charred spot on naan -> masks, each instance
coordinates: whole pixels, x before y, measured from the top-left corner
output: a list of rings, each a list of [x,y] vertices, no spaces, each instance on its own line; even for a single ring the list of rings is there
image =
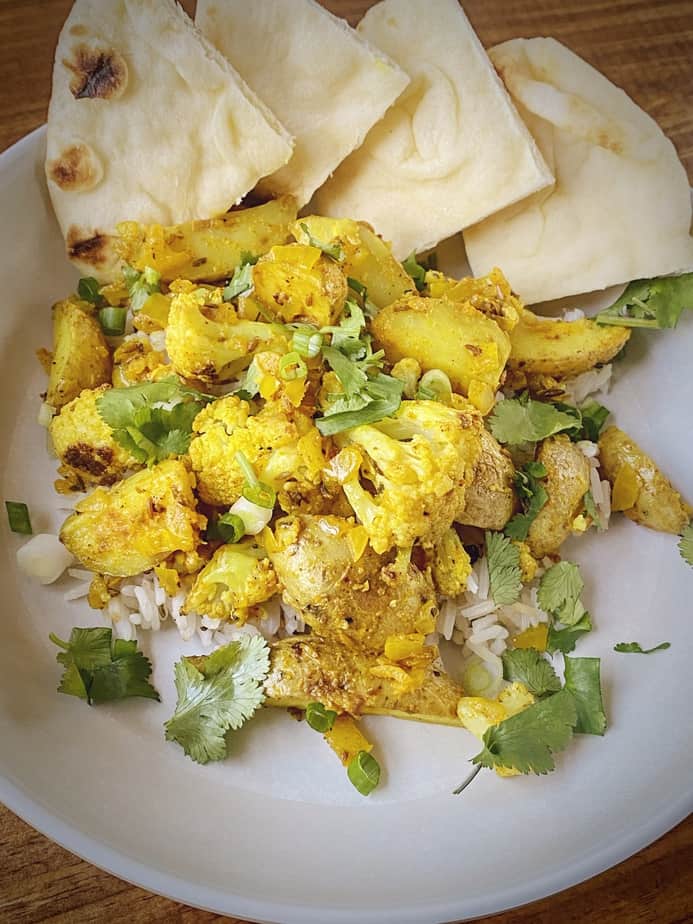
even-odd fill
[[[66,191],[86,191],[95,187],[100,181],[103,175],[103,168],[99,159],[91,147],[83,142],[77,142],[65,148],[60,155],[48,165],[48,176],[57,186]]]
[[[96,267],[106,266],[109,260],[110,239],[108,235],[99,231],[91,232],[82,230],[72,225],[68,230],[67,237],[67,245],[68,255],[71,260],[78,260]]]
[[[128,68],[125,60],[121,54],[113,49],[95,48],[85,44],[79,44],[73,48],[71,59],[63,59],[63,63],[73,74],[70,84],[70,91],[75,99],[102,99],[115,100],[123,94],[128,82]]]

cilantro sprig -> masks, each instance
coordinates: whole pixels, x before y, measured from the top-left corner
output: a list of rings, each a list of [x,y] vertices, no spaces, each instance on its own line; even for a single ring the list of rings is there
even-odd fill
[[[532,461],[527,463],[516,473],[514,481],[517,493],[524,511],[513,516],[506,526],[504,531],[506,536],[512,539],[519,540],[526,539],[531,525],[548,500],[548,494],[544,486],[541,482],[548,474],[546,467],[541,463]]]
[[[81,277],[78,283],[77,293],[79,298],[92,304],[97,308],[102,308],[106,307],[107,303],[106,299],[100,294],[101,284],[95,277]]]
[[[183,657],[175,664],[175,682],[178,698],[174,714],[165,724],[165,739],[177,742],[194,761],[204,764],[210,761],[223,759],[227,754],[227,732],[241,727],[254,713],[264,700],[263,682],[269,670],[269,649],[266,641],[260,636],[244,636],[205,656]]]
[[[491,597],[496,604],[512,604],[518,600],[522,586],[519,549],[507,538],[498,532],[486,531],[485,538]]]
[[[182,385],[176,377],[170,376],[158,382],[150,382],[119,388],[108,389],[97,400],[97,409],[101,417],[112,429],[114,439],[138,461],[151,465],[172,455],[182,455],[188,450],[192,434],[192,425],[195,418],[210,397]]]
[[[623,642],[617,643],[614,647],[614,651],[622,653],[629,653],[650,654],[657,651],[670,649],[671,645],[670,642],[665,641],[649,649],[643,649],[639,642]]]
[[[591,619],[580,598],[584,585],[577,565],[565,560],[550,567],[541,578],[537,592],[538,605],[551,617],[547,642],[547,649],[551,652],[560,651],[565,654],[573,651],[579,637],[592,629]]]
[[[564,433],[574,441],[586,439],[595,442],[610,412],[607,408],[595,401],[587,402],[580,407],[560,402],[545,402],[532,399],[526,391],[517,398],[509,398],[497,403],[488,421],[489,428],[494,436],[499,442],[512,446],[521,446],[535,443],[559,433]]]
[[[564,666],[565,689],[569,691],[573,697],[577,712],[577,720],[574,727],[575,732],[579,734],[586,734],[603,735],[606,729],[607,722],[602,700],[600,677],[600,658],[574,658],[564,655]]]
[[[55,657],[65,669],[58,688],[59,692],[86,700],[89,705],[93,705],[136,696],[159,700],[159,694],[149,682],[152,668],[150,662],[137,647],[137,642],[113,638],[112,629],[99,627],[87,628],[74,627],[71,631],[70,638],[67,643],[51,632],[49,636],[52,642],[62,649]]]
[[[673,328],[677,325],[683,310],[693,308],[693,272],[681,275],[643,279],[632,281],[616,302],[596,315],[595,319],[599,324],[623,326],[635,328],[658,329]]]
[[[562,687],[560,681],[549,661],[544,658],[538,650],[531,648],[524,649],[517,648],[504,651],[502,655],[503,669],[503,675],[505,680],[522,683],[532,695],[538,698],[559,691]]]

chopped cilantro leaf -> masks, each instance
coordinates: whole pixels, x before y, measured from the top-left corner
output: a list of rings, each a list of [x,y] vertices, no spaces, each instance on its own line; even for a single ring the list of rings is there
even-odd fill
[[[579,409],[582,417],[582,438],[586,439],[592,442],[597,442],[601,431],[610,413],[609,409],[593,400],[581,405]]]
[[[345,254],[343,249],[339,243],[325,243],[316,238],[311,234],[307,224],[301,221],[300,226],[302,230],[307,236],[309,245],[320,249],[324,254],[337,262],[344,262],[345,258]]]
[[[186,453],[191,439],[193,421],[208,399],[206,395],[184,386],[174,377],[169,377],[158,382],[147,382],[132,386],[108,389],[97,400],[97,410],[102,418],[112,429],[114,439],[140,462],[150,465],[169,457]]]
[[[234,271],[233,275],[228,284],[224,289],[222,296],[224,301],[230,301],[234,298],[251,290],[253,285],[253,281],[252,268],[258,260],[251,255],[245,252],[241,256],[241,261]]]
[[[574,727],[575,733],[603,735],[605,731],[607,722],[603,706],[600,682],[600,658],[571,658],[564,655],[565,671],[565,688],[570,692],[574,699],[577,713],[577,721]]]
[[[557,433],[575,428],[576,419],[574,414],[559,410],[555,405],[530,399],[526,394],[517,399],[506,399],[497,403],[489,419],[489,427],[494,437],[503,444],[518,445],[537,442]]]
[[[496,604],[511,604],[518,600],[522,586],[519,549],[508,539],[499,532],[486,531],[485,537],[491,596]]]
[[[583,500],[585,511],[599,529],[602,529],[602,524],[591,490],[588,490],[584,495]]]
[[[584,588],[584,584],[577,565],[566,561],[562,561],[550,567],[541,578],[537,593],[537,600],[541,608],[546,612],[551,614],[566,626],[574,625],[581,619],[585,612],[584,608],[578,599]]]
[[[667,642],[663,642],[649,649],[643,649],[638,642],[619,642],[614,647],[614,651],[622,653],[632,653],[649,654],[657,651],[669,649],[671,647],[671,643]]]
[[[160,274],[149,265],[141,272],[126,264],[123,268],[123,275],[130,298],[130,306],[133,312],[139,311],[147,300],[150,295],[161,291],[160,284]]]
[[[559,651],[565,654],[573,651],[580,637],[592,630],[592,625],[589,613],[585,612],[576,624],[559,629],[550,624],[547,641],[547,649],[551,654]]]
[[[69,642],[64,642],[51,632],[50,639],[62,649],[55,657],[66,668],[57,691],[84,699],[91,705],[137,696],[159,700],[159,695],[149,682],[152,667],[149,661],[137,648],[137,641],[114,640],[110,628],[72,628]]]
[[[531,648],[523,649],[517,648],[504,651],[502,655],[504,679],[513,682],[520,682],[536,697],[541,697],[549,693],[554,693],[561,689],[561,684],[551,664],[535,649]]]
[[[98,308],[104,308],[107,304],[106,299],[100,293],[101,284],[93,277],[83,277],[79,280],[77,292],[80,299],[84,300],[89,302]]]
[[[573,728],[578,718],[574,697],[565,689],[535,703],[524,710],[487,729],[483,737],[484,748],[471,762],[490,768],[513,768],[522,773],[544,774],[553,770],[555,766],[553,755],[566,747],[573,735]]]
[[[426,286],[425,275],[426,277],[426,267],[417,261],[416,253],[412,252],[401,264],[405,270],[413,280],[417,290],[420,292],[424,290]]]
[[[512,539],[519,540],[526,539],[531,525],[540,511],[548,501],[548,495],[541,482],[548,474],[544,464],[537,462],[528,462],[515,474],[515,486],[524,511],[515,515],[507,524],[504,531],[506,536]]]
[[[681,556],[689,565],[693,566],[693,521],[686,526],[683,532],[680,540],[678,546]]]
[[[263,682],[269,670],[269,647],[261,636],[244,636],[207,656],[183,657],[175,664],[175,681],[178,698],[174,714],[165,724],[165,738],[179,743],[186,754],[199,763],[223,759],[227,753],[226,735],[229,729],[238,729],[249,719],[264,700]]]
[[[693,308],[693,272],[681,275],[637,280],[630,283],[616,302],[596,315],[595,320],[601,324],[657,329],[672,328],[676,326],[684,309]]]

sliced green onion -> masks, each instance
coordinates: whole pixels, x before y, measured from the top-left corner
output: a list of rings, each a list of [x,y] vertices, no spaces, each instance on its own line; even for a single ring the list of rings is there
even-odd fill
[[[475,656],[463,673],[462,678],[462,683],[465,690],[472,696],[481,696],[492,686],[492,679],[481,659]]]
[[[306,378],[307,372],[307,366],[297,351],[293,351],[282,356],[279,365],[279,372],[282,379],[289,381]]]
[[[99,310],[98,315],[99,323],[105,335],[110,336],[120,336],[124,334],[126,319],[126,309],[122,307],[107,307]]]
[[[276,502],[276,492],[272,487],[259,481],[255,484],[250,484],[246,482],[242,492],[242,496],[251,503],[266,509],[273,509]]]
[[[305,718],[310,727],[316,731],[324,734],[326,732],[331,730],[337,715],[335,711],[327,709],[321,702],[312,702],[307,705],[305,712]]]
[[[244,453],[242,451],[238,451],[235,456],[236,461],[241,470],[242,471],[247,483],[251,485],[257,484],[259,481],[251,464]]]
[[[364,284],[357,280],[352,277],[347,277],[347,282],[349,287],[358,295],[365,298],[367,292],[367,288]]]
[[[222,540],[227,543],[237,543],[246,533],[245,523],[241,517],[230,511],[218,518],[216,525],[217,532]]]
[[[9,524],[11,531],[19,534],[29,535],[33,534],[28,507],[24,502],[5,501]]]
[[[294,351],[302,357],[311,358],[318,356],[322,348],[323,342],[323,335],[319,332],[314,332],[307,330],[297,330],[293,336],[291,345]]]
[[[447,375],[441,369],[431,369],[420,378],[419,389],[422,397],[431,393],[435,396],[433,399],[445,404],[451,403],[452,389],[451,384]]]
[[[250,501],[242,496],[230,507],[230,512],[239,517],[243,521],[245,535],[257,535],[268,525],[272,518],[273,512],[273,507],[262,506]]]
[[[351,761],[347,768],[347,774],[350,781],[362,796],[368,796],[377,786],[379,782],[381,770],[377,761],[372,755],[362,749]]]

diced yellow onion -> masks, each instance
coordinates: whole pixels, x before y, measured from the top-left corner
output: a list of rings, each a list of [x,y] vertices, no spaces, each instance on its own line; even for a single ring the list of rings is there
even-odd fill
[[[71,554],[54,534],[37,534],[18,549],[16,553],[17,563],[20,569],[30,577],[45,585],[55,582],[75,560]]]

